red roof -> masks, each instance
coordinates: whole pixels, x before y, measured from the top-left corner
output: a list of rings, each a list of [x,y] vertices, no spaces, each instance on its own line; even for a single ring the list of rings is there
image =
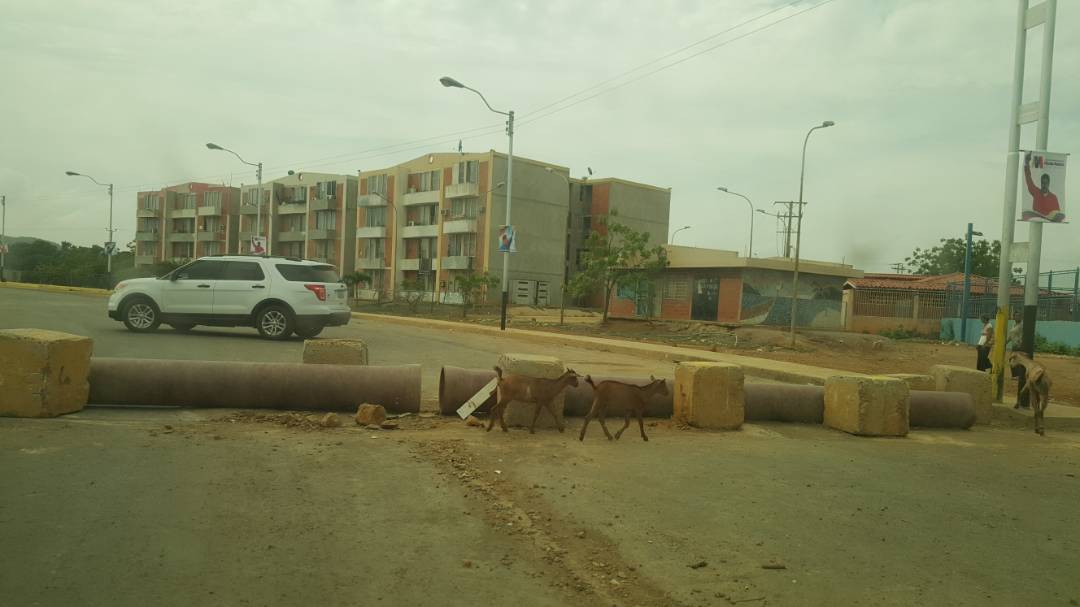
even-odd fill
[[[868,273],[862,278],[852,278],[846,282],[845,287],[859,289],[887,289],[938,292],[945,292],[949,284],[962,284],[964,277],[962,271],[943,275],[916,275],[908,274]],[[996,291],[996,279],[990,279],[977,275],[971,274],[971,294],[987,293],[989,289]],[[1023,293],[1023,286],[1014,286],[1009,290],[1014,294]]]

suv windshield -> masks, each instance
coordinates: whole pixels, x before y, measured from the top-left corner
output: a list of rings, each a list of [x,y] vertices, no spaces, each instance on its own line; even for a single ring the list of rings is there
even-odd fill
[[[323,265],[276,264],[277,271],[287,280],[294,282],[310,282],[335,283],[340,282],[335,266]]]

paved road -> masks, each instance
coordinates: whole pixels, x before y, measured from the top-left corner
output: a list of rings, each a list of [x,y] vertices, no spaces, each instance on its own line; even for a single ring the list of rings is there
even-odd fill
[[[0,328],[34,327],[68,332],[93,338],[95,356],[164,359],[279,362],[300,362],[303,345],[302,339],[277,342],[261,339],[253,328],[198,328],[187,334],[177,332],[166,326],[151,334],[137,334],[127,331],[122,324],[106,317],[104,298],[83,295],[0,288]],[[501,352],[524,352],[556,356],[581,373],[673,377],[673,364],[627,356],[516,339],[368,321],[354,320],[349,326],[327,328],[321,336],[329,338],[360,338],[368,344],[371,365],[419,364],[423,365],[423,390],[426,401],[437,398],[438,375],[441,365],[481,368],[494,366]]]

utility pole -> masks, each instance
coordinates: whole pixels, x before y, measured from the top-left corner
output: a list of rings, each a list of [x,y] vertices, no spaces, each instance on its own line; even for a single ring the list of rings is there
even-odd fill
[[[791,258],[791,241],[793,222],[792,223],[794,205],[798,203],[795,201],[775,201],[773,205],[787,205],[787,211],[777,216],[782,220],[784,228],[784,250],[783,257],[787,258]]]
[[[0,282],[5,282],[4,272],[5,268],[6,245],[5,241],[6,231],[6,195],[0,195]]]
[[[966,242],[964,268],[963,292],[961,298],[961,309],[960,313],[961,321],[961,337],[960,341],[966,343],[967,339],[966,327],[968,314],[968,301],[970,296],[971,284],[971,270],[972,260],[973,236],[983,236],[981,232],[973,231],[973,223],[968,223],[966,233]]]
[[[902,274],[905,267],[905,264],[901,262],[890,264],[890,267],[894,272],[898,274]]]
[[[1042,235],[1042,222],[1029,222],[1029,243],[1014,243],[1014,234],[1020,153],[1019,146],[1021,125],[1037,121],[1035,149],[1045,151],[1047,147],[1050,97],[1057,0],[1047,0],[1032,7],[1029,0],[1017,0],[1016,43],[1014,53],[1014,70],[1006,164],[1006,179],[1003,209],[997,309],[994,343],[991,358],[995,401],[1001,402],[1004,392],[1006,331],[1010,315],[1012,264],[1015,257],[1023,257],[1026,251],[1027,263],[1024,297],[1023,331],[1021,349],[1031,357],[1034,352],[1034,340],[1036,329]],[[1038,100],[1023,104],[1023,90],[1028,30],[1043,25],[1041,68]]]

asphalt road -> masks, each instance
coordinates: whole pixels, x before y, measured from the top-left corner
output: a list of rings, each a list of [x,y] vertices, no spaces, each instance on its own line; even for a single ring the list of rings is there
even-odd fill
[[[107,318],[104,299],[91,296],[0,287],[0,328],[42,328],[88,336],[94,339],[94,356],[161,359],[276,362],[300,362],[303,346],[301,338],[278,342],[262,339],[253,328],[199,327],[189,333],[180,333],[166,326],[151,334],[138,334],[128,331],[121,323]],[[541,344],[509,337],[472,334],[468,332],[416,327],[354,319],[348,326],[327,328],[320,337],[363,339],[368,346],[370,365],[421,364],[423,369],[423,392],[428,408],[437,396],[439,369],[444,365],[472,368],[491,368],[503,352],[520,352],[556,356],[580,373],[674,377],[672,363],[640,359],[628,356],[549,344]]]

